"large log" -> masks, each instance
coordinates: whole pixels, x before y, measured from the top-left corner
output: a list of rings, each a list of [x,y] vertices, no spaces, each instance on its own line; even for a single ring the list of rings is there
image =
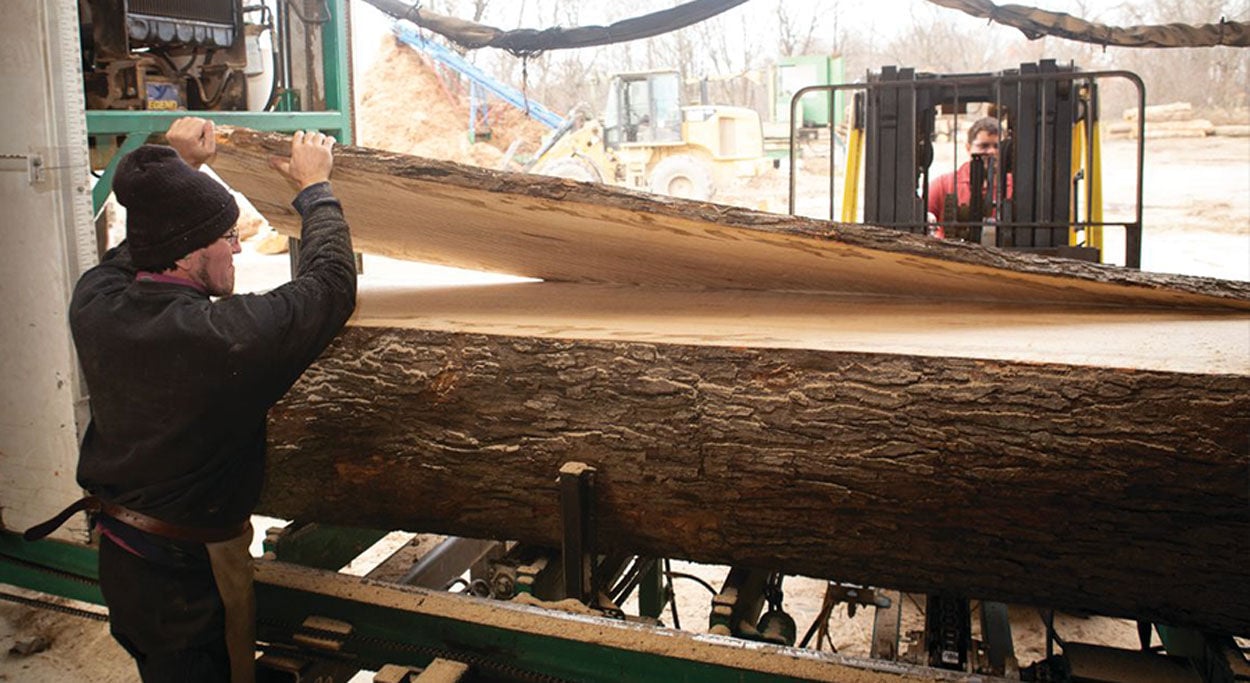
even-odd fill
[[[502,174],[348,148],[336,156],[336,190],[347,208],[358,248],[565,281],[451,290],[375,288],[364,278],[357,318],[271,414],[271,468],[261,511],[293,519],[560,543],[556,470],[570,460],[598,468],[596,509],[602,546],[630,552],[754,566],[917,591],[945,590],[973,597],[1058,606],[1250,635],[1250,558],[1242,545],[1250,526],[1250,292],[1245,283],[1149,274],[942,242],[894,233],[638,195],[565,181]],[[290,191],[269,181],[263,157],[281,146],[273,137],[238,132],[225,141],[216,170],[259,205],[279,212]]]
[[[968,595],[1250,633],[1248,451],[1250,383],[1244,375],[1211,375],[864,353],[570,340],[466,334],[397,327],[352,326],[271,413],[271,473],[261,511],[284,518],[523,540],[558,547],[561,538],[556,472],[568,460],[598,467],[596,511],[603,546],[637,553],[775,568],[799,574],[920,591],[942,589]]]

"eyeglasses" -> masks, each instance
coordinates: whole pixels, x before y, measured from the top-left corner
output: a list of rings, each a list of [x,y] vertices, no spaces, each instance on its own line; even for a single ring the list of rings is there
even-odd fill
[[[239,245],[239,239],[240,235],[237,227],[232,227],[229,231],[222,235],[221,239],[223,239],[233,246]]]

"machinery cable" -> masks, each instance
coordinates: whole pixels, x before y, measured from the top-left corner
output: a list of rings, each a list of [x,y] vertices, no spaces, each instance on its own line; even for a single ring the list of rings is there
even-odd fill
[[[190,78],[196,85],[202,103],[209,108],[214,108],[219,104],[230,83],[238,72],[230,69],[222,79],[215,93],[210,97],[206,94],[203,82],[199,75],[191,75]]]
[[[671,567],[671,560],[665,557],[664,562],[664,571],[667,578],[666,595],[670,605],[673,622],[673,628],[680,629],[680,624],[673,581],[673,573]]]
[[[271,111],[279,96],[277,92],[280,54],[275,27],[275,20],[272,10],[266,5],[247,5],[243,9],[244,14],[257,11],[261,11],[261,19],[259,25],[262,33],[268,30],[270,39],[271,74],[269,94],[262,108],[263,111]],[[259,33],[256,39],[259,40]]]
[[[799,645],[802,649],[807,647],[813,635],[816,635],[816,643],[814,649],[819,650],[823,641],[827,641],[832,652],[836,654],[837,650],[828,634],[828,623],[832,612],[837,603],[834,590],[834,584],[831,582],[827,584],[821,608]]]
[[[672,572],[667,572],[670,578],[670,582],[672,578],[679,578],[691,580],[697,582],[709,591],[714,596],[719,593],[712,585],[702,578],[689,574],[678,572]]]
[[[1046,628],[1046,655],[1048,659],[1054,654],[1053,647],[1055,643],[1059,644],[1061,648],[1066,648],[1066,641],[1059,636],[1054,628],[1054,611],[1038,609],[1038,613]]]
[[[645,560],[635,556],[634,560],[629,569],[616,585],[609,589],[608,598],[615,604],[621,604],[629,597],[639,584],[643,573],[650,571],[654,565],[655,559]]]

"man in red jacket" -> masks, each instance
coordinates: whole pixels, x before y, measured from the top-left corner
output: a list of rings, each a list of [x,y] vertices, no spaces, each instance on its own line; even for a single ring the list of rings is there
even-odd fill
[[[356,276],[350,235],[341,208],[329,187],[334,139],[316,132],[294,134],[290,159],[274,164],[300,190],[293,203],[303,219],[299,264],[293,280],[266,293],[233,295],[238,208],[227,188],[196,169],[216,153],[211,121],[181,118],[168,132],[171,147],[145,145],[120,160],[113,189],[127,212],[127,239],[78,280],[70,307],[70,325],[90,396],[91,418],[80,451],[77,480],[91,495],[70,509],[98,509],[100,587],[109,608],[112,634],[136,660],[143,681],[252,681],[254,676],[254,617],[249,520],[263,485],[267,413],[341,330],[355,308]]]
[[[934,220],[943,221],[967,220],[960,215],[965,213],[972,200],[971,173],[971,159],[964,163],[954,172],[948,172],[930,181],[927,210]],[[969,155],[997,161],[1000,141],[1000,129],[997,119],[990,117],[984,117],[974,122],[968,131],[965,147]],[[952,194],[956,196],[956,215],[944,216],[943,211],[947,197]],[[1007,175],[1007,186],[1005,196],[1011,196],[1011,178]],[[987,192],[987,185],[983,184],[978,191],[983,193]],[[987,205],[987,216],[993,215]],[[996,197],[990,196],[988,200],[993,201]],[[995,169],[995,176],[999,172]],[[946,232],[953,232],[947,228]]]

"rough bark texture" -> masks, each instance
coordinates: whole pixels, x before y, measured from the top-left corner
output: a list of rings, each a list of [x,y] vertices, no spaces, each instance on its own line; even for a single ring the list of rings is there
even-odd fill
[[[1250,556],[1250,377],[1154,372],[894,355],[557,340],[461,334],[380,327],[351,327],[271,413],[271,470],[261,513],[295,519],[560,544],[556,472],[572,459],[598,467],[596,509],[602,546],[645,554],[782,569],[788,572],[912,590],[946,589],[974,597],[1071,608],[1250,635]]]

